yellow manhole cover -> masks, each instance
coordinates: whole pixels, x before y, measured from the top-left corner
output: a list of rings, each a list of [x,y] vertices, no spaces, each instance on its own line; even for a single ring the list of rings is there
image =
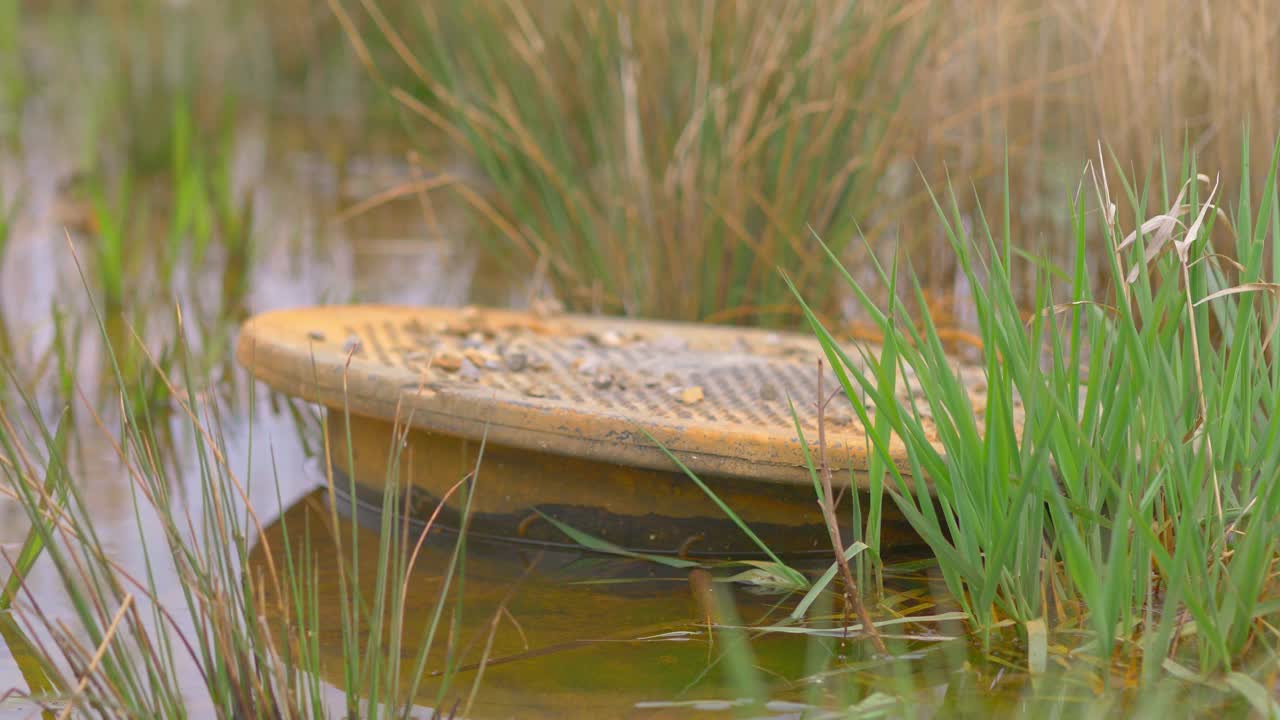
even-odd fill
[[[651,550],[717,554],[742,552],[752,547],[647,435],[660,441],[782,552],[817,550],[827,541],[787,399],[793,402],[810,443],[817,439],[818,343],[808,336],[738,328],[565,315],[543,318],[528,313],[485,309],[348,306],[265,312],[246,323],[238,351],[239,360],[272,388],[331,408],[329,428],[334,468],[341,477],[354,476],[358,504],[379,508],[391,453],[393,422],[412,427],[397,463],[400,481],[414,490],[412,513],[420,520],[474,463],[480,440],[487,440],[471,525],[476,532],[550,541],[564,538],[535,515],[534,508],[624,545]],[[837,395],[826,411],[828,457],[838,479],[863,478],[870,446],[847,399]],[[978,409],[985,407],[982,369],[957,365]],[[839,388],[829,370],[823,387]],[[895,445],[895,458],[905,462],[903,448]]]

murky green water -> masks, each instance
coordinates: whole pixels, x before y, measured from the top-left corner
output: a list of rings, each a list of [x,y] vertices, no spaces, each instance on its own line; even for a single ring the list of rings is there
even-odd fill
[[[466,586],[463,595],[446,601],[445,617],[458,617],[457,628],[433,645],[423,686],[417,697],[422,704],[447,708],[466,703],[474,683],[481,682],[472,717],[681,717],[700,714],[729,716],[739,698],[726,673],[726,641],[712,630],[706,591],[696,575],[647,562],[494,543],[468,543],[464,570],[455,582]],[[265,531],[254,551],[250,571],[261,577],[289,562],[284,547],[293,548],[295,565],[302,566],[308,544],[317,569],[318,642],[328,681],[342,685],[342,597],[338,557],[348,558],[347,568],[359,567],[357,583],[370,597],[377,586],[379,533],[333,519],[323,488],[299,500]],[[750,644],[758,670],[769,690],[771,703],[761,711],[765,717],[793,717],[812,704],[828,707],[843,684],[823,682],[836,675],[865,673],[867,678],[841,688],[862,687],[863,699],[874,691],[873,676],[891,669],[894,662],[875,659],[867,639],[760,633]],[[412,665],[437,605],[457,536],[441,533],[427,543],[407,583],[403,682],[411,681]],[[801,595],[751,590],[729,585],[742,622],[757,628],[783,621]],[[896,657],[919,660],[931,656],[946,642],[963,654],[966,643],[922,623],[896,629],[896,635],[919,634],[929,640],[893,640]],[[932,601],[919,574],[911,582],[900,583],[901,603]],[[442,674],[447,669],[454,671],[442,692]],[[293,617],[287,612],[274,620],[284,625]]]

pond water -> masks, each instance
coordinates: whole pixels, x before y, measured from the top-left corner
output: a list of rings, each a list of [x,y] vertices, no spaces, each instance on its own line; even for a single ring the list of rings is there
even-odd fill
[[[457,627],[433,644],[428,667],[437,669],[424,678],[418,699],[429,707],[443,694],[441,707],[465,706],[474,683],[481,682],[470,717],[665,717],[728,713],[739,699],[724,673],[726,643],[708,630],[707,587],[693,574],[644,561],[475,541],[467,546],[463,597],[446,602],[445,618],[458,613]],[[360,546],[358,585],[376,588],[378,532],[332,521],[323,488],[301,499],[266,530],[251,560],[251,569],[266,574],[268,553],[278,568],[286,565],[286,545],[294,549],[296,563],[304,557],[307,543],[317,562],[318,645],[323,664],[332,669],[332,682],[341,684],[342,650],[340,570],[332,557],[349,556],[352,543]],[[815,638],[779,633],[758,636],[751,645],[759,671],[767,680],[772,700],[763,710],[763,717],[793,717],[817,699],[824,706],[830,698],[822,677],[838,657],[837,672],[885,673],[894,663],[875,659],[864,638]],[[439,601],[455,538],[442,534],[427,544],[407,582],[402,681],[412,680],[413,665]],[[783,621],[799,596],[738,589],[734,601],[743,622],[757,627]],[[911,628],[931,638],[902,643],[895,654],[904,661],[926,657],[947,637],[933,629]],[[441,693],[441,668],[454,668],[449,687]]]

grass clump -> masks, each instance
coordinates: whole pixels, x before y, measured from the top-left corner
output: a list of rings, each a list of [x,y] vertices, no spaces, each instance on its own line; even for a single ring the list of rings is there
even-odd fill
[[[438,613],[425,638],[405,637],[407,580],[430,526],[419,534],[395,520],[406,499],[400,492],[386,492],[378,551],[362,555],[378,563],[378,582],[372,588],[358,583],[360,550],[347,542],[338,528],[351,527],[350,543],[357,541],[356,525],[339,522],[333,505],[325,509],[323,527],[307,528],[299,547],[271,547],[252,499],[255,485],[274,483],[276,500],[282,504],[280,477],[256,478],[232,468],[215,393],[177,390],[196,388],[195,359],[181,341],[171,370],[153,364],[152,371],[176,404],[177,418],[153,415],[122,376],[122,349],[105,341],[118,392],[118,436],[86,398],[84,406],[115,458],[100,458],[91,469],[77,462],[70,449],[70,432],[95,433],[95,427],[72,428],[69,413],[54,434],[24,387],[18,386],[13,400],[0,397],[0,492],[17,501],[32,527],[0,589],[0,631],[29,685],[29,701],[51,714],[89,713],[105,717],[218,717],[223,718],[404,717],[415,704],[437,631],[464,609],[461,601],[445,604],[451,585],[462,582],[464,542],[458,541],[441,593]],[[99,534],[101,523],[89,486],[113,460],[126,479],[140,559],[126,564]],[[320,567],[340,566],[342,666],[333,674],[323,665],[316,634],[334,631],[317,615]],[[49,608],[50,600],[25,583],[37,560],[52,568],[64,610]],[[175,432],[194,457],[188,478],[174,473],[182,467],[169,459]],[[312,533],[325,533],[339,551],[337,558],[311,545]],[[345,692],[334,692],[322,677],[341,677]],[[442,701],[454,689],[446,679],[437,686]],[[475,474],[457,484],[468,498]],[[399,452],[391,447],[389,467],[398,468]],[[136,352],[148,356],[135,334]],[[326,457],[343,449],[325,448]],[[411,663],[417,673],[400,671]]]
[[[1262,187],[1254,188],[1244,173],[1235,205],[1226,204],[1219,184],[1198,173],[1192,153],[1182,157],[1180,185],[1144,185],[1094,164],[1088,173],[1093,196],[1081,190],[1070,202],[1076,248],[1074,267],[1037,266],[1039,306],[1027,318],[1016,303],[1014,266],[1029,259],[1014,251],[1009,219],[1013,205],[1007,187],[1002,229],[979,217],[969,232],[953,192],[935,200],[939,217],[970,285],[983,339],[988,401],[985,408],[974,408],[929,316],[918,326],[897,301],[881,308],[847,272],[848,287],[884,333],[884,351],[874,355],[841,345],[806,304],[810,319],[881,460],[882,480],[871,489],[889,495],[933,549],[948,587],[982,638],[1011,621],[1023,628],[1034,655],[1053,639],[1135,670],[1145,684],[1179,670],[1245,683],[1254,681],[1236,671],[1274,665],[1275,642],[1266,630],[1278,599],[1273,578],[1280,538],[1279,452],[1280,369],[1275,362],[1280,214],[1275,177],[1280,145]],[[1087,269],[1086,250],[1093,234],[1108,248],[1105,277],[1098,282]],[[887,460],[893,435],[907,446],[910,476]],[[1120,226],[1120,191],[1134,216],[1152,218],[1135,229]],[[877,266],[881,279],[895,291],[905,271]],[[894,390],[903,381],[924,392],[904,400]]]
[[[343,14],[369,13],[368,40],[353,32],[358,48],[376,40],[395,48],[417,85],[391,89],[407,111],[450,137],[480,173],[482,183],[459,181],[450,185],[484,218],[503,256],[525,267],[539,263],[569,306],[656,317],[776,323],[778,313],[792,311],[786,289],[772,268],[781,263],[803,278],[817,303],[833,300],[834,280],[805,240],[806,222],[835,237],[851,237],[853,219],[867,214],[887,165],[902,147],[901,102],[932,31],[925,6],[816,3],[600,3],[578,0],[530,7],[496,1],[428,7],[393,25],[374,2],[337,4]]]
[[[945,240],[930,223],[900,220],[928,215],[928,198],[909,183],[914,166],[936,182],[951,174],[973,179],[977,192],[957,198],[967,214],[1000,201],[1003,155],[1014,185],[1030,193],[1009,218],[1026,249],[1058,259],[1071,255],[1070,225],[1053,207],[1074,181],[1069,169],[1101,137],[1113,145],[1121,168],[1154,166],[1161,144],[1185,135],[1211,165],[1234,177],[1242,167],[1238,149],[1246,117],[1267,135],[1279,131],[1280,85],[1272,81],[1279,17],[1255,1],[1236,14],[1211,12],[1198,0],[1160,0],[1133,7],[1092,0],[1066,6],[1019,0],[980,7],[937,3],[647,3],[583,0],[515,4],[491,0],[446,7],[378,0],[330,2],[360,57],[414,120],[429,127],[419,139],[445,137],[461,156],[447,157],[429,187],[453,187],[504,257],[523,269],[541,261],[559,294],[571,307],[656,317],[775,324],[795,309],[772,268],[788,267],[818,310],[829,311],[839,280],[807,243],[806,222],[831,243],[844,262],[866,263],[902,244],[937,260],[919,268],[931,293],[944,291],[964,274],[945,253]],[[855,217],[873,250],[847,247]],[[1258,72],[1231,81],[1233,67],[1252,67]],[[876,282],[871,271],[853,273],[862,283]],[[392,194],[408,198],[419,182]],[[1135,116],[1134,103],[1157,111]],[[1265,150],[1244,161],[1265,162]]]

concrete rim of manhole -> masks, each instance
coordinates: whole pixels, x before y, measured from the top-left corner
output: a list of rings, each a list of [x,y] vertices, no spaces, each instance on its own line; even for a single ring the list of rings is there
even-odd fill
[[[403,422],[420,429],[519,448],[652,469],[672,470],[675,466],[653,440],[660,442],[695,473],[798,484],[811,482],[790,409],[792,400],[808,441],[816,442],[819,344],[809,336],[735,327],[567,315],[546,316],[494,309],[373,306],[315,307],[267,312],[251,318],[242,329],[237,359],[274,390],[365,417]],[[838,394],[826,411],[828,460],[834,470],[851,471],[863,483],[871,446],[847,398]],[[985,374],[981,368],[956,362],[977,412],[985,408]],[[894,437],[891,454],[904,473],[908,471],[904,446]],[[829,368],[823,384],[833,390],[839,387]],[[911,392],[909,377],[900,393]]]

